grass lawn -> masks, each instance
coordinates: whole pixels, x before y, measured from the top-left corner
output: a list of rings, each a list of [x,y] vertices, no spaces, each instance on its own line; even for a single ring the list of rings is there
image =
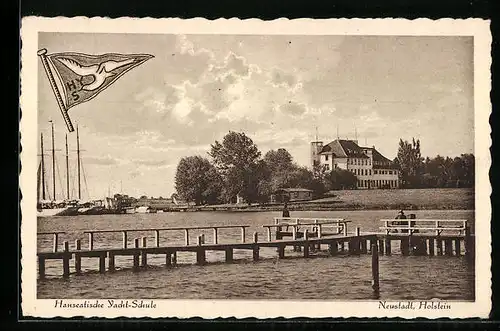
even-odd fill
[[[330,203],[340,207],[348,206],[364,208],[417,209],[474,209],[474,189],[460,188],[453,188],[449,189],[403,189],[381,190],[351,190],[335,191],[335,196],[312,201],[309,203],[326,204]]]

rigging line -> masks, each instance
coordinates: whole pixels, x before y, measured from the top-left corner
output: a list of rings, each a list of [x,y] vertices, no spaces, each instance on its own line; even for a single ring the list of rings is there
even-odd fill
[[[84,179],[85,187],[85,188],[87,192],[87,197],[90,201],[90,195],[87,183],[86,175],[85,170],[83,166],[83,164],[81,160],[80,163]]]
[[[62,184],[61,175],[59,167],[59,163],[57,161],[57,157],[56,159],[56,163],[55,161],[56,165],[57,173],[58,178],[61,191],[59,191],[63,193],[63,201],[64,199],[64,189]],[[55,198],[54,200],[56,200]]]
[[[72,196],[74,201],[75,200],[76,192],[75,186],[76,176],[72,176],[71,181],[71,198]],[[72,173],[74,174],[76,173],[76,169],[77,165],[75,164],[73,164]],[[71,162],[70,163],[71,165]]]

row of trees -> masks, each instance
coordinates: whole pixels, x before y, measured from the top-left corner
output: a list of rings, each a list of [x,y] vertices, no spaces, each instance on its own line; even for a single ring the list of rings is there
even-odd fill
[[[456,187],[473,187],[475,178],[475,159],[473,154],[462,154],[461,156],[453,158],[447,157],[446,158],[439,155],[433,158],[422,158],[420,150],[420,141],[414,139],[410,142],[400,139],[398,153],[394,161],[399,167],[401,171],[400,177],[403,188],[433,188]]]
[[[216,141],[212,144],[209,154],[211,160],[198,156],[190,156],[181,159],[178,165],[175,178],[176,191],[183,199],[200,204],[212,204],[224,202],[234,202],[235,197],[239,195],[249,203],[256,202],[267,202],[271,195],[279,189],[298,187],[310,189],[318,196],[331,189],[354,188],[356,184],[356,178],[351,172],[340,170],[328,172],[323,168],[317,167],[311,170],[297,165],[290,154],[286,149],[270,150],[263,156],[251,139],[243,133],[230,132],[223,137],[222,142]]]

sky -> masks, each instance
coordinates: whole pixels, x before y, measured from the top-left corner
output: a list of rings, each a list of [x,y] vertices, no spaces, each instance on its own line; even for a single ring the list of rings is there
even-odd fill
[[[397,153],[399,139],[410,140],[414,137],[420,139],[422,156],[455,156],[465,153],[473,153],[474,139],[473,65],[473,37],[359,36],[221,35],[39,33],[39,48],[46,48],[49,54],[57,52],[151,54],[153,58],[129,71],[93,99],[69,109],[69,114],[74,125],[79,127],[83,177],[84,197],[101,198],[110,193],[122,193],[134,196],[170,196],[175,190],[175,173],[177,164],[182,157],[198,155],[208,158],[209,146],[231,131],[245,132],[255,143],[263,154],[272,149],[287,148],[298,165],[309,166],[310,142],[318,138],[326,144],[335,139],[357,139],[361,146],[374,146],[388,158],[393,159]],[[70,170],[71,194],[75,194],[76,150],[76,134],[68,132],[43,68],[39,61],[38,76],[38,130],[44,134],[45,154],[50,148],[50,119],[54,122],[57,166],[56,187],[60,194],[64,187],[64,140],[67,132],[70,149]]]

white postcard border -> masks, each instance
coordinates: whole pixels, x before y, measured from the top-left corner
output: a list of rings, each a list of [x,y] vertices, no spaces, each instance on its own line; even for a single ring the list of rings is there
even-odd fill
[[[491,187],[488,174],[491,163],[489,148],[491,144],[489,118],[491,111],[489,93],[491,89],[490,69],[491,63],[491,36],[488,21],[479,19],[442,19],[433,21],[428,19],[407,20],[403,19],[327,19],[323,20],[303,19],[294,20],[282,19],[270,21],[256,20],[222,19],[211,21],[200,18],[185,20],[174,18],[166,19],[138,18],[51,18],[27,17],[22,20],[21,36],[22,40],[21,97],[22,118],[20,124],[22,150],[21,157],[22,168],[20,178],[22,219],[21,223],[22,265],[22,316],[45,317],[70,317],[74,316],[93,317],[176,317],[180,318],[201,317],[206,318],[229,317],[243,318],[248,317],[264,318],[287,317],[401,317],[406,318],[425,317],[429,318],[448,317],[452,318],[487,317],[491,308],[491,239],[490,228],[491,210],[490,201]],[[378,301],[336,301],[304,300],[299,302],[284,300],[154,300],[155,308],[107,308],[107,298],[99,299],[105,308],[56,308],[56,300],[36,299],[37,264],[36,257],[36,182],[37,128],[37,92],[38,72],[37,68],[38,32],[136,33],[187,34],[277,34],[391,35],[436,35],[459,36],[474,36],[474,86],[476,182],[475,209],[476,229],[476,302],[445,301],[452,309],[381,309]],[[92,303],[97,300],[63,300],[67,304],[88,302]],[[146,302],[148,298],[140,298]]]

